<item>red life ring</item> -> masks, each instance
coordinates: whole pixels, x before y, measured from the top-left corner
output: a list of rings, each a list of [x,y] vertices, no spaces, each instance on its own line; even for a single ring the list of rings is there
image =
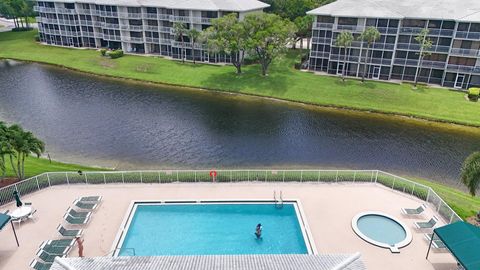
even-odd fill
[[[217,176],[217,172],[215,170],[211,170],[213,171],[210,171],[210,176],[212,177],[216,177]]]

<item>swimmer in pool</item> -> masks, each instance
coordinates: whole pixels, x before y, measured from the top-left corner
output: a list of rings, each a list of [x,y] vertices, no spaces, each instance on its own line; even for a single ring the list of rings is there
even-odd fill
[[[261,224],[259,224],[261,223],[257,224],[255,231],[255,234],[258,240],[259,239],[261,238],[262,230],[263,229]]]

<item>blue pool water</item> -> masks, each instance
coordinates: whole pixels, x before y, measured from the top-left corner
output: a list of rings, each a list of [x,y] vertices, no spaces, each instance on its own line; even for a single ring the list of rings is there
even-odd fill
[[[371,214],[360,217],[357,222],[357,226],[363,234],[375,241],[392,245],[399,243],[406,239],[406,233],[403,227],[398,223],[390,218],[378,215]]]
[[[278,209],[272,204],[177,204],[173,205],[138,205],[122,245],[120,256],[133,256],[132,247],[136,256],[177,255],[243,254],[304,254],[308,253],[293,203],[285,204],[282,209]],[[262,239],[258,240],[254,234],[257,223],[262,223],[263,229]]]

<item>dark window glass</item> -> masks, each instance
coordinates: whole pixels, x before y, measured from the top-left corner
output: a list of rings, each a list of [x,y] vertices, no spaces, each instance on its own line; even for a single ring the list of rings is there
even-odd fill
[[[455,22],[453,21],[444,21],[442,25],[442,29],[447,29],[451,30],[455,28]]]
[[[459,23],[457,30],[460,31],[468,31],[469,27],[469,23]]]
[[[480,32],[480,24],[478,23],[472,23],[470,27],[470,32]]]
[[[147,13],[156,14],[157,13],[157,9],[153,7],[147,7],[146,10],[147,8]]]
[[[341,25],[357,25],[358,19],[356,18],[341,17],[339,18],[338,19],[338,24]]]
[[[378,22],[378,27],[387,27],[388,25],[388,20],[386,19],[379,19]]]
[[[399,21],[397,20],[390,20],[389,23],[389,27],[396,28],[398,27],[399,23]]]
[[[334,17],[328,16],[317,16],[317,22],[322,23],[334,23]]]
[[[430,20],[428,24],[428,28],[436,29],[440,29],[442,24],[442,21],[436,20]]]
[[[367,19],[366,24],[366,26],[376,26],[376,21],[378,20],[374,19]]]
[[[407,52],[405,51],[397,51],[396,54],[396,58],[398,58],[405,59],[407,56]]]

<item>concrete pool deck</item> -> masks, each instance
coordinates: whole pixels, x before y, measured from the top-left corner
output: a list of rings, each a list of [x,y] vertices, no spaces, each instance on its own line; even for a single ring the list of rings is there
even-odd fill
[[[456,269],[456,262],[449,253],[431,253],[428,260],[424,259],[429,245],[423,238],[423,232],[414,229],[413,222],[422,219],[429,219],[434,213],[429,207],[421,219],[404,217],[400,212],[400,208],[405,207],[417,208],[422,201],[408,195],[388,189],[382,186],[369,183],[356,184],[352,183],[332,184],[286,183],[250,183],[213,183],[134,184],[84,185],[56,186],[22,197],[23,201],[32,202],[37,211],[35,220],[22,222],[20,226],[15,225],[21,247],[17,248],[11,227],[7,226],[0,233],[1,240],[0,251],[0,269],[29,269],[29,264],[35,256],[37,250],[42,241],[59,238],[55,228],[60,223],[65,212],[75,199],[81,196],[102,195],[104,200],[93,214],[90,222],[84,228],[84,253],[86,257],[96,257],[111,254],[111,249],[117,233],[132,200],[238,200],[247,199],[258,200],[273,199],[273,192],[282,190],[284,199],[296,199],[300,201],[317,249],[319,253],[351,253],[360,252],[367,269],[436,269],[440,270]],[[360,239],[351,229],[351,219],[361,211],[379,211],[393,216],[406,224],[414,235],[411,244],[401,249],[401,254],[393,254],[387,249],[376,247]],[[0,208],[0,212],[14,209],[15,205],[9,204]],[[69,257],[77,257],[78,253],[76,247],[70,252]]]

